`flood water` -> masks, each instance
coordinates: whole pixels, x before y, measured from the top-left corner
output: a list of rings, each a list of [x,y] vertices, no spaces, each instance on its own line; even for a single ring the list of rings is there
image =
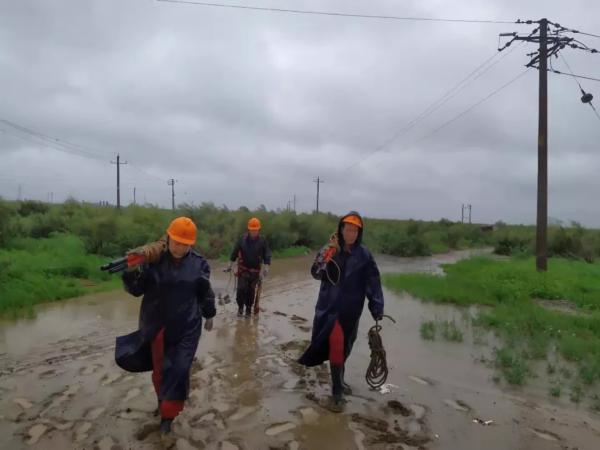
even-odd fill
[[[370,359],[366,335],[373,322],[365,307],[355,348],[347,364],[346,381],[354,388],[342,415],[323,410],[315,400],[329,394],[329,376],[327,366],[306,369],[294,363],[310,338],[312,318],[319,284],[309,276],[310,256],[275,261],[261,297],[262,311],[258,317],[237,318],[235,302],[218,306],[214,330],[203,333],[192,370],[190,396],[185,409],[174,423],[175,449],[414,449],[600,449],[600,421],[597,415],[564,402],[549,400],[536,385],[509,391],[493,382],[493,370],[479,361],[491,353],[495,337],[473,332],[467,317],[475,311],[418,301],[408,296],[385,291],[386,313],[396,318],[396,324],[385,320],[382,334],[390,372],[384,392],[371,390],[363,377]],[[113,361],[114,337],[136,329],[139,301],[122,290],[39,306],[34,318],[0,322],[0,447],[10,449],[162,449],[155,415],[156,401],[149,374],[126,374]],[[465,251],[427,258],[377,257],[381,272],[440,272],[440,265],[472,254]],[[424,341],[419,332],[423,320],[455,320],[465,334],[465,342]],[[212,264],[215,291],[221,297],[228,293],[233,297],[233,284],[217,262]]]

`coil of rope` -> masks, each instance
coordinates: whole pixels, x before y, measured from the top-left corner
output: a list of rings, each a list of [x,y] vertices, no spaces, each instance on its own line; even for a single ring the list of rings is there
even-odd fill
[[[382,329],[382,327],[377,320],[375,325],[370,328],[368,334],[368,342],[371,353],[369,366],[368,366],[365,377],[368,384],[372,389],[378,389],[387,381],[388,371],[386,354],[380,333]],[[396,321],[391,317],[387,315],[381,316],[387,318],[396,324]]]

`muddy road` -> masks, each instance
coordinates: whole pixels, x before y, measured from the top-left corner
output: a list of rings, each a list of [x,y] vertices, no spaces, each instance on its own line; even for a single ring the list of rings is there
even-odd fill
[[[395,317],[398,323],[384,322],[383,340],[387,351],[390,373],[385,391],[371,391],[364,380],[369,355],[366,334],[373,323],[365,308],[358,339],[348,364],[346,378],[354,391],[343,414],[334,414],[320,408],[315,400],[329,393],[328,368],[304,369],[293,362],[308,342],[318,283],[308,276],[309,257],[276,261],[264,290],[260,317],[237,318],[235,302],[219,306],[213,332],[203,333],[191,375],[191,392],[185,410],[174,422],[177,449],[412,449],[600,449],[600,417],[563,401],[550,400],[534,379],[532,386],[513,391],[503,390],[492,381],[493,371],[479,360],[490,355],[494,336],[476,336],[465,317],[473,311],[425,303],[386,292],[386,313]],[[136,329],[139,301],[120,291],[40,306],[34,319],[0,322],[0,447],[8,449],[161,449],[155,412],[156,402],[149,374],[128,374],[117,367],[113,361],[114,337]],[[428,258],[406,259],[378,257],[382,272],[415,271],[438,271],[440,263],[453,261],[469,253],[458,253]],[[422,320],[455,319],[466,334],[462,344],[421,340],[419,330]],[[228,278],[213,264],[215,291],[222,296],[227,292]]]

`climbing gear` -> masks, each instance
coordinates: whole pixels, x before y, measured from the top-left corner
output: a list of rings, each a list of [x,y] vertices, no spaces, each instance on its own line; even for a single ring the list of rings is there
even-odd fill
[[[259,313],[259,302],[262,291],[262,281],[259,279],[256,284],[254,296],[254,302],[253,311],[255,315]]]
[[[158,261],[162,253],[167,250],[167,237],[163,236],[157,241],[143,246],[130,251],[125,256],[101,266],[101,271],[107,271],[110,273],[115,273],[127,270],[134,270],[143,264],[152,263]]]
[[[257,231],[261,229],[261,223],[259,219],[254,217],[248,221],[247,228],[250,231]]]
[[[342,219],[342,222],[352,224],[360,228],[363,228],[363,224],[361,218],[358,216],[354,215],[350,215]]]
[[[187,217],[178,217],[171,222],[167,230],[168,236],[175,241],[181,244],[188,245],[192,245],[196,242],[197,232],[197,227],[191,219]]]
[[[323,271],[331,284],[338,285],[341,277],[341,269],[337,263],[333,258],[336,253],[340,250],[337,231],[331,235],[329,241],[322,251],[317,255],[316,262],[319,266],[319,271]],[[335,274],[330,274],[330,266],[337,270]]]
[[[396,321],[391,317],[387,315],[383,315],[370,329],[368,333],[368,342],[371,353],[370,358],[370,362],[365,377],[368,384],[372,389],[377,389],[383,385],[387,380],[388,372],[386,354],[380,333],[382,327],[379,323],[382,317],[386,317],[396,324]]]

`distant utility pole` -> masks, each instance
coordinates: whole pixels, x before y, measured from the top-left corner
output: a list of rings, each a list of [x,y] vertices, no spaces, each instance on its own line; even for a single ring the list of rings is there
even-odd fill
[[[135,207],[136,204],[136,187],[134,187],[133,190],[133,203]]]
[[[168,182],[166,183],[172,187],[172,209],[174,212],[175,208],[175,194],[174,187],[177,180],[173,179],[171,179],[167,181]]]
[[[318,177],[312,182],[315,182],[317,185],[316,207],[316,213],[320,212],[319,211],[319,203],[320,185],[322,183],[324,183],[324,180],[322,180]]]
[[[470,225],[471,223],[471,215],[472,205],[470,204],[462,204],[461,215],[461,223],[464,223],[467,216],[466,213],[467,210],[468,212],[468,221]]]
[[[111,164],[116,164],[117,170],[117,209],[120,209],[121,205],[120,200],[120,166],[122,165],[126,165],[127,161],[123,162],[120,162],[120,154],[117,154],[116,162],[112,161],[111,160]]]
[[[293,208],[295,214],[296,212],[296,194],[294,194],[293,199]]]
[[[516,41],[535,43],[539,46],[538,51],[528,54],[531,58],[525,67],[538,69],[539,75],[538,167],[537,188],[537,215],[536,238],[536,267],[538,271],[547,271],[547,233],[548,215],[547,211],[548,199],[548,128],[547,119],[548,115],[547,72],[549,71],[560,74],[573,76],[575,79],[582,76],[565,73],[555,70],[551,63],[548,69],[548,60],[553,56],[558,57],[559,51],[567,47],[586,51],[590,53],[598,53],[598,51],[590,48],[578,40],[564,34],[569,33],[579,34],[580,32],[563,26],[544,18],[537,21],[529,20],[525,21],[517,20],[518,24],[535,24],[539,25],[528,35],[520,35],[516,32],[499,34],[503,37],[512,37],[509,41],[497,50],[503,51]],[[584,95],[580,101],[591,104],[592,96],[581,89]]]

